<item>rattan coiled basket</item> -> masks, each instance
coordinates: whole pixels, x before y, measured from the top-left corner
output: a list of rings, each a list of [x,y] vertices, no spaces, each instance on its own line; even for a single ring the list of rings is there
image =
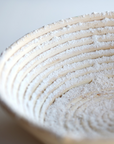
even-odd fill
[[[100,68],[97,70],[96,68],[90,69],[96,62],[101,64],[106,63],[107,65],[101,67],[103,72],[104,69],[108,70],[113,69],[114,41],[114,12],[106,12],[104,13],[94,13],[87,15],[80,16],[58,21],[58,22],[45,26],[26,35],[18,40],[2,53],[0,60],[0,84],[1,104],[8,112],[11,115],[26,129],[43,142],[47,144],[75,144],[73,143],[80,144],[98,143],[100,144],[104,143],[113,144],[114,142],[113,138],[84,138],[74,138],[68,135],[59,135],[59,129],[57,129],[57,134],[51,130],[47,127],[44,127],[45,119],[46,112],[49,108],[55,101],[59,97],[61,97],[67,93],[74,88],[83,85],[91,83],[92,79],[90,76],[84,77],[86,75],[92,73],[98,72]],[[73,99],[69,102],[69,106],[75,103],[75,112],[76,110],[76,105],[78,105],[77,107],[79,110],[79,102],[82,101],[82,109],[85,108],[83,104],[87,101],[80,96],[80,99]],[[112,128],[110,133],[114,134],[113,127],[114,122],[111,119]],[[113,86],[106,89],[109,91],[113,92]],[[113,81],[113,73],[107,76],[112,78]],[[109,99],[113,100],[112,94]],[[91,131],[88,127],[86,129],[87,131]],[[95,96],[96,101],[101,101],[96,98]],[[107,130],[108,135],[110,130]],[[99,95],[97,92],[97,98]]]

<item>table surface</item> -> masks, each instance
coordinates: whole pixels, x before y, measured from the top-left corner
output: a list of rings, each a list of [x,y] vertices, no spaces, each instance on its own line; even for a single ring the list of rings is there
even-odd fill
[[[40,27],[44,25],[52,23],[52,22],[67,18],[84,14],[94,12],[114,11],[114,0],[104,0],[106,1],[98,0],[68,0],[56,0],[58,1],[50,0],[33,0],[35,1],[29,0],[0,0],[0,53],[7,47],[21,37],[27,33]],[[38,144],[39,142],[33,137],[14,122],[0,107],[0,144]]]
[[[6,113],[1,107],[0,110],[0,144],[42,144],[30,134],[19,126],[14,120],[10,118],[8,114],[6,114]]]

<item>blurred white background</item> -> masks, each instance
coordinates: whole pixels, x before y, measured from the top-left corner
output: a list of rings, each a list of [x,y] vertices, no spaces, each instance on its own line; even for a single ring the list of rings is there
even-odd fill
[[[44,25],[52,23],[52,22],[67,18],[84,14],[94,12],[114,11],[114,0],[0,0],[0,53],[7,47],[17,40],[18,39],[27,33],[40,27]],[[0,109],[0,144],[34,144],[38,143],[34,138],[24,131],[17,125],[4,113],[2,109]]]

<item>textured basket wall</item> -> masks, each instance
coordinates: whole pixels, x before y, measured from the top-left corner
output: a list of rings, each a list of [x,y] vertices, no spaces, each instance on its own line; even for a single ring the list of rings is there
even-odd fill
[[[0,63],[0,86],[1,102],[7,110],[8,108],[11,114],[12,112],[14,117],[14,114],[23,119],[19,121],[19,122],[34,135],[41,140],[46,143],[87,143],[95,143],[96,140],[81,140],[79,141],[73,140],[68,137],[62,137],[51,132],[47,129],[42,128],[45,120],[45,116],[46,112],[50,105],[54,102],[57,97],[59,97],[67,92],[71,89],[80,85],[83,85],[91,82],[93,78],[85,77],[78,81],[73,81],[71,80],[80,76],[84,76],[88,73],[92,73],[92,71],[85,72],[79,75],[77,74],[72,74],[72,72],[86,68],[90,67],[95,64],[98,58],[99,63],[112,63],[113,61],[114,47],[114,12],[95,14],[94,13],[89,15],[81,16],[59,21],[55,23],[45,26],[26,35],[13,44],[6,50],[5,50],[1,56]],[[97,140],[100,144],[103,143],[113,143],[114,141],[110,140],[105,141],[103,140]],[[102,56],[112,57],[105,59],[99,60]],[[56,90],[61,86],[62,89],[57,93]],[[69,74],[69,78],[65,80],[65,75]],[[70,81],[70,86],[63,85]],[[97,36],[97,41],[103,44],[96,43],[96,34]],[[57,83],[57,80],[64,77],[63,79]],[[50,97],[51,93],[54,93],[54,97]],[[91,62],[86,61],[92,58]],[[98,72],[95,68],[93,72]],[[108,66],[107,69],[111,69]],[[59,73],[56,73],[57,69]],[[27,124],[31,122],[31,125]],[[105,51],[98,52],[102,50]],[[55,83],[56,80],[56,85],[54,85]]]

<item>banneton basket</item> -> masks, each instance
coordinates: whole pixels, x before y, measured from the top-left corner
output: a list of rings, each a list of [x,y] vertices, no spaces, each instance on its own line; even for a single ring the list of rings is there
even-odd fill
[[[96,73],[100,71],[114,69],[113,61],[114,62],[113,54],[114,56],[114,12],[106,12],[104,13],[94,13],[87,15],[80,16],[58,21],[27,34],[23,37],[18,40],[2,53],[0,60],[0,86],[1,104],[15,120],[37,138],[41,141],[46,144],[96,144],[114,144],[114,139],[109,137],[108,139],[102,138],[90,138],[85,137],[79,138],[68,134],[64,135],[59,134],[60,129],[56,129],[56,131],[54,131],[49,127],[44,126],[45,118],[47,111],[52,104],[54,104],[57,98],[62,98],[63,95],[68,94],[72,89],[77,88],[81,86],[85,87],[89,85],[92,81],[92,76]],[[69,103],[69,108],[75,102],[75,111],[78,109],[85,109],[85,101],[87,100],[80,96],[81,97],[77,99],[73,99]],[[93,130],[96,131],[96,129],[85,125],[86,121],[83,115],[82,120],[81,127],[88,132]],[[112,127],[112,132],[110,132],[114,134],[114,118],[108,122]],[[92,98],[99,102],[100,94],[97,93],[97,98]],[[106,90],[113,93],[113,86]],[[113,78],[113,74],[108,74],[108,77],[111,77],[110,82]],[[96,63],[102,65],[99,67],[92,66],[96,64]],[[104,119],[102,116],[100,125],[102,125]],[[78,105],[82,101],[82,106]],[[113,95],[112,97],[106,99],[113,99]],[[105,131],[109,134],[109,132],[109,130]],[[102,90],[104,93],[105,89]],[[110,119],[107,117],[108,121]]]

